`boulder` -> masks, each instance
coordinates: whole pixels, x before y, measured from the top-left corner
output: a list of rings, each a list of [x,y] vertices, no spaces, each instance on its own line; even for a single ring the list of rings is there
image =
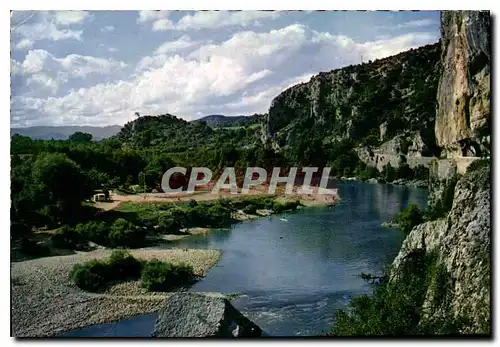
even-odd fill
[[[165,301],[165,305],[159,312],[152,335],[154,337],[258,337],[262,335],[262,330],[255,324],[235,309],[226,297],[208,295],[197,293],[174,293]]]

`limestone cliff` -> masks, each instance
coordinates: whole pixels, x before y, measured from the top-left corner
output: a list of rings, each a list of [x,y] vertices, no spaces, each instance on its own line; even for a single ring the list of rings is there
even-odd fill
[[[356,145],[387,141],[398,134],[418,132],[430,147],[434,147],[434,123],[437,85],[439,74],[439,53],[440,45],[436,43],[401,53],[397,55],[358,65],[353,65],[327,72],[323,72],[311,78],[309,82],[296,85],[284,91],[273,100],[264,123],[266,135],[277,148],[297,147],[303,141],[310,142],[312,138],[320,138],[325,142],[352,139]]]
[[[441,57],[442,71],[439,81],[437,99],[438,107],[435,125],[435,133],[438,146],[445,148],[443,154],[449,156],[479,156],[490,153],[490,124],[491,120],[490,99],[490,64],[491,60],[490,37],[490,16],[489,11],[480,12],[476,11],[442,11],[441,16]]]
[[[416,252],[435,255],[434,261],[426,270],[432,275],[422,308],[422,324],[432,322],[436,325],[453,322],[460,333],[489,333],[490,325],[491,230],[490,217],[491,200],[490,167],[484,166],[479,169],[465,174],[456,184],[451,211],[444,218],[421,224],[414,228],[405,240],[399,253],[392,265],[392,281],[401,276],[401,270]]]
[[[487,161],[472,163],[480,156],[489,156],[490,126],[490,21],[488,12],[455,11],[441,13],[442,53],[441,58],[442,72],[437,95],[438,105],[435,128],[436,139],[446,159],[434,160],[429,163],[429,210],[439,211],[440,218],[416,226],[407,237],[391,268],[391,281],[407,278],[412,274],[404,271],[419,253],[432,262],[425,263],[424,268],[430,280],[427,284],[424,303],[419,309],[422,317],[419,324],[429,325],[438,330],[452,323],[455,328],[451,330],[462,333],[490,333],[491,223],[491,168]]]

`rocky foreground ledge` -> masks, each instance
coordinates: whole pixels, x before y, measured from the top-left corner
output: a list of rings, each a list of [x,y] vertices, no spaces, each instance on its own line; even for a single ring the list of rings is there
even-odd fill
[[[145,293],[137,282],[121,283],[102,294],[88,293],[80,289],[69,280],[68,275],[73,265],[93,259],[101,259],[109,257],[111,250],[97,250],[97,251],[77,253],[73,255],[49,257],[19,262],[11,263],[11,286],[12,290],[11,323],[11,335],[15,337],[47,337],[56,336],[66,332],[91,325],[110,322],[157,311],[164,307],[164,301],[175,293]],[[174,263],[182,262],[192,266],[195,274],[203,277],[217,262],[220,256],[220,252],[216,250],[188,249],[172,249],[164,250],[145,248],[130,251],[133,256],[139,259],[149,260],[153,258]]]
[[[173,293],[164,303],[163,307],[159,312],[152,335],[154,337],[258,337],[262,336],[262,330],[255,324],[234,308],[226,297],[221,294],[183,293]]]

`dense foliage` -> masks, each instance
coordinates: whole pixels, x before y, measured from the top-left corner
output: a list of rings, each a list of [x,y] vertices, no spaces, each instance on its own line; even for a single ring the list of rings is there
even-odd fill
[[[399,228],[404,232],[408,234],[414,227],[423,222],[423,214],[418,205],[414,204],[409,204],[407,207],[393,218],[393,222],[398,225]]]
[[[346,309],[337,311],[335,322],[330,333],[336,336],[400,336],[438,334],[457,334],[467,321],[467,317],[454,318],[449,313],[442,316],[426,316],[426,312],[434,312],[437,306],[442,305],[452,293],[451,277],[435,254],[426,254],[424,250],[418,250],[408,255],[407,259],[398,271],[398,276],[390,281],[386,275],[380,283],[375,285],[373,296],[364,295],[353,298]],[[424,300],[429,291],[434,292],[434,299],[428,306],[424,306]]]
[[[149,291],[166,291],[173,288],[187,285],[193,281],[193,268],[184,264],[172,264],[154,259],[144,265],[141,276],[142,286]]]
[[[193,269],[189,266],[181,264],[171,264],[153,259],[148,262],[139,260],[135,258],[125,250],[114,251],[108,259],[102,260],[93,260],[80,264],[76,264],[72,269],[70,273],[70,279],[79,287],[87,291],[94,292],[101,291],[111,284],[131,280],[136,280],[141,279],[143,288],[144,287],[149,291],[166,291],[184,285],[191,283],[194,278]]]
[[[386,58],[358,65],[353,65],[314,76],[309,82],[296,85],[284,91],[273,100],[266,119],[266,128],[268,137],[287,152],[291,159],[298,164],[308,163],[303,153],[303,148],[309,146],[315,149],[348,138],[357,144],[377,146],[380,140],[380,125],[386,129],[383,140],[387,140],[399,134],[418,131],[431,150],[436,147],[434,137],[434,130],[436,95],[439,76],[439,44],[433,44]]]

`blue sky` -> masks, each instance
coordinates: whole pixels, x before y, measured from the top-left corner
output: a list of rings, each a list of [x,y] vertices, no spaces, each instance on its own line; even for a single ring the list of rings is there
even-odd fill
[[[15,11],[11,18],[11,126],[62,125],[121,125],[135,118],[133,113],[154,114],[172,113],[190,121],[208,114],[243,115],[266,112],[273,98],[289,86],[309,80],[316,73],[391,55],[412,48],[435,42],[439,39],[439,12],[341,12],[319,11],[206,11],[200,12],[160,11]]]

